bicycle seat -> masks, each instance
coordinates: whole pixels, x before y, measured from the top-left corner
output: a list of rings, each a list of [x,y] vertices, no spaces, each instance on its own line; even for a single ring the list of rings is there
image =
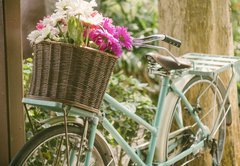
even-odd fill
[[[168,56],[164,56],[156,52],[150,52],[152,53],[147,53],[146,55],[149,61],[150,60],[151,62],[154,61],[161,65],[164,69],[168,71],[173,70],[189,68],[192,66],[191,62],[186,59],[184,59],[180,57],[176,57],[176,58],[179,62],[181,64],[179,64],[175,61],[174,60],[172,57]]]

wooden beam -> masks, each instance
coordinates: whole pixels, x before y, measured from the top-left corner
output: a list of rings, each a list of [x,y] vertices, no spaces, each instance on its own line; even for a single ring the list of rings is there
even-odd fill
[[[7,90],[8,110],[9,130],[9,134],[10,140],[9,138],[10,152],[10,159],[18,151],[25,141],[24,122],[24,116],[23,107],[21,101],[23,96],[22,69],[22,59],[21,36],[21,17],[20,4],[20,0],[4,0],[4,8],[5,30],[5,52],[7,68]]]
[[[9,131],[8,124],[8,113],[7,94],[7,80],[6,65],[5,48],[5,44],[4,31],[5,33],[4,23],[3,0],[0,0],[0,108],[1,106],[0,113],[0,137],[0,165],[8,165],[9,159],[10,158],[9,151],[9,140],[8,129]]]

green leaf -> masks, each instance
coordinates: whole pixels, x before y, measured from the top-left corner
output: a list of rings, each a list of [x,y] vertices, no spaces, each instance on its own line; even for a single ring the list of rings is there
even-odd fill
[[[68,21],[68,35],[70,40],[72,39],[74,44],[81,45],[83,42],[83,29],[80,21],[75,17],[71,17]]]

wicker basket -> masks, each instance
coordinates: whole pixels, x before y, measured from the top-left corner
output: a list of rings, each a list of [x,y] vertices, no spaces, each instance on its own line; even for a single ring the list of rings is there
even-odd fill
[[[57,101],[72,105],[93,112],[98,112],[101,103],[110,77],[116,61],[117,57],[101,51],[86,47],[79,47],[64,43],[50,42],[42,42],[34,46],[34,51],[33,72],[30,89],[29,96],[31,98],[54,101]]]

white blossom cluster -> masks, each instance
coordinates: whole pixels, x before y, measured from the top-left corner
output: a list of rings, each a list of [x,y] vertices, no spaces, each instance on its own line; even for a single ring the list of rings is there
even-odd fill
[[[82,0],[58,0],[60,1],[56,2],[56,7],[55,11],[52,15],[45,17],[37,23],[36,30],[32,31],[28,36],[27,38],[30,42],[32,44],[36,44],[42,41],[47,40],[60,41],[61,39],[67,31],[67,23],[69,18],[73,16],[79,19],[79,21],[82,21],[93,25],[97,25],[102,22],[103,18],[103,17],[98,11],[94,10],[94,7],[97,7],[97,3],[93,0],[89,2]]]

